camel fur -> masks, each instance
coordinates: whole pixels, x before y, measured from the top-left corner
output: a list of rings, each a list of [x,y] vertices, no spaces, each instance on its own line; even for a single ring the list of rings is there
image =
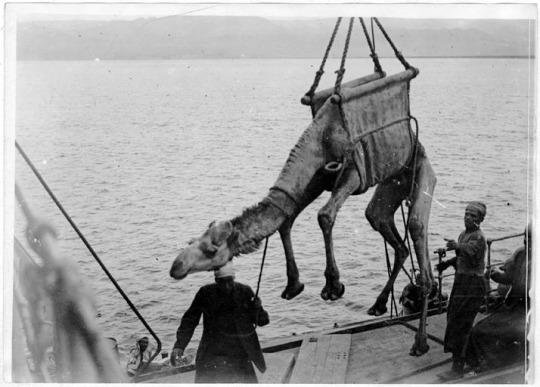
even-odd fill
[[[316,94],[312,106],[314,118],[295,145],[274,185],[264,199],[232,220],[212,223],[201,237],[194,239],[181,251],[172,264],[170,275],[178,280],[194,272],[218,268],[234,257],[255,251],[263,239],[279,230],[286,258],[287,285],[281,297],[292,300],[305,286],[300,282],[291,240],[291,228],[297,216],[325,190],[331,191],[331,197],[318,213],[318,221],[324,238],[326,255],[325,284],[320,296],[325,300],[336,300],[344,294],[344,286],[341,282],[333,251],[332,230],[338,211],[349,196],[364,193],[369,187],[378,186],[365,212],[370,225],[393,247],[395,254],[393,269],[388,281],[368,313],[374,315],[381,315],[387,311],[386,304],[394,282],[409,252],[395,226],[394,214],[404,200],[410,200],[408,228],[415,250],[420,272],[419,281],[425,296],[430,292],[433,278],[428,256],[427,233],[432,194],[436,183],[436,178],[424,149],[411,129],[408,94],[410,80],[419,72],[413,68],[390,77],[354,83],[353,87],[345,87],[341,95],[341,104],[332,102],[325,91]],[[425,321],[427,313],[427,297],[424,297],[420,326],[411,353],[418,356],[428,351]]]

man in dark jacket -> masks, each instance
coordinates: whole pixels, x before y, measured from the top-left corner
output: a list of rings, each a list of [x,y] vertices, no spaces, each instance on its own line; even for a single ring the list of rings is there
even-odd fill
[[[458,241],[447,239],[446,247],[448,251],[455,250],[457,256],[436,266],[437,271],[442,271],[451,265],[455,267],[456,271],[447,311],[447,324],[444,341],[444,352],[451,352],[453,361],[452,370],[444,376],[450,378],[463,376],[464,370],[466,345],[476,316],[484,299],[485,291],[485,281],[484,277],[485,263],[484,259],[487,243],[480,226],[486,214],[486,207],[483,203],[475,201],[469,203],[465,210],[464,223],[465,229],[459,236]]]
[[[194,331],[203,315],[203,331],[196,357],[196,368],[195,383],[257,383],[257,379],[252,362],[263,373],[266,369],[266,365],[255,329],[255,325],[263,326],[269,323],[269,318],[267,313],[262,307],[259,299],[254,299],[254,294],[250,287],[234,281],[234,270],[231,261],[215,272],[215,279],[216,283],[203,286],[198,291],[193,302],[182,318],[181,323],[177,331],[177,339],[171,355],[171,361],[174,365],[176,361],[183,353],[185,348],[191,339]]]
[[[504,303],[496,308],[490,315],[477,323],[472,330],[467,351],[467,361],[476,371],[503,366],[515,362],[524,362],[526,353],[527,313],[530,307],[528,293],[530,289],[531,279],[530,275],[532,246],[531,227],[529,226],[525,231],[524,245],[515,251],[511,258],[505,262],[501,270],[494,269],[489,275],[495,282],[506,285],[510,285],[510,289],[506,295]]]

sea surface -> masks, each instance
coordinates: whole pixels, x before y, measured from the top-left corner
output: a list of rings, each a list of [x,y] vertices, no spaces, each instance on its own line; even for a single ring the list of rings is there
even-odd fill
[[[201,285],[214,281],[211,272],[198,273],[178,282],[169,277],[169,268],[180,248],[191,238],[199,236],[213,220],[228,220],[263,198],[276,179],[292,147],[311,120],[309,108],[299,103],[300,97],[309,89],[319,64],[319,59],[283,60],[240,59],[234,60],[106,61],[18,62],[16,84],[16,138],[114,277],[163,342],[163,351],[171,350],[181,317]],[[429,225],[429,251],[445,246],[443,238],[457,238],[463,227],[464,208],[470,199],[487,203],[487,215],[481,229],[491,238],[522,232],[531,212],[530,203],[533,114],[533,60],[524,59],[409,59],[421,72],[410,84],[411,112],[418,120],[420,140],[424,145],[438,178]],[[371,188],[365,195],[350,197],[339,212],[334,230],[335,255],[346,291],[343,298],[333,302],[321,300],[319,293],[324,285],[325,256],[323,239],[317,221],[317,212],[330,197],[326,192],[301,214],[294,225],[292,237],[304,292],[289,302],[279,297],[286,284],[284,252],[277,234],[270,238],[259,294],[270,317],[272,323],[257,330],[262,341],[372,318],[366,313],[388,278],[382,237],[372,229],[363,214],[373,192]],[[76,262],[96,300],[98,320],[105,334],[116,338],[124,352],[146,332],[17,153],[15,157],[15,177],[35,213],[47,218],[58,230],[60,254]],[[235,259],[237,280],[256,288],[263,249]],[[371,73],[374,65],[367,59],[348,60],[345,81]],[[521,238],[493,244],[492,260],[501,262],[523,243]],[[339,63],[329,59],[320,89],[332,86]],[[15,210],[15,235],[21,239],[25,221],[19,209]],[[402,70],[395,59],[381,60],[388,74]],[[408,279],[401,273],[395,288],[397,298]],[[189,348],[195,349],[202,330],[198,328]],[[403,224],[398,210],[396,223]],[[449,293],[451,281],[444,289]]]

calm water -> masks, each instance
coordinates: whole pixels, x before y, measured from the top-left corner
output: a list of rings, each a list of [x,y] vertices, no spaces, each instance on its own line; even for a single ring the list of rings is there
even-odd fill
[[[179,248],[192,237],[199,236],[211,221],[231,218],[263,197],[276,178],[292,146],[310,121],[310,111],[298,101],[311,84],[319,62],[315,60],[223,60],[60,62],[20,62],[17,68],[16,137],[93,247],[169,350],[181,317],[200,285],[213,281],[212,273],[198,273],[178,282],[168,277],[168,270]],[[443,246],[443,237],[456,238],[463,227],[462,217],[466,202],[475,198],[487,203],[488,213],[483,228],[489,238],[522,231],[528,219],[528,166],[532,116],[531,61],[523,59],[419,59],[410,61],[422,71],[411,85],[411,110],[420,122],[420,136],[438,177],[429,229],[430,251]],[[327,303],[318,296],[324,284],[324,245],[315,214],[330,196],[326,192],[297,219],[292,236],[301,277],[307,288],[294,300],[284,301],[279,296],[286,283],[284,254],[277,234],[270,239],[260,294],[272,323],[258,330],[262,340],[369,318],[366,312],[387,279],[382,239],[369,225],[363,213],[373,191],[348,199],[338,216],[334,232],[335,252],[346,290],[343,299]],[[78,262],[96,296],[100,321],[107,335],[116,337],[124,350],[146,332],[35,180],[20,156],[16,156],[16,179],[37,212],[49,218],[60,232],[61,253]],[[236,259],[237,279],[255,288],[263,250]],[[368,60],[348,60],[346,80],[372,72],[372,65]],[[494,245],[493,259],[501,260],[522,243],[520,239]],[[337,62],[330,61],[321,87],[331,86]],[[383,60],[386,72],[400,71],[394,60]],[[24,223],[16,210],[16,231],[20,231]],[[400,291],[407,280],[403,275],[395,289]],[[201,332],[199,328],[190,346],[195,347]]]

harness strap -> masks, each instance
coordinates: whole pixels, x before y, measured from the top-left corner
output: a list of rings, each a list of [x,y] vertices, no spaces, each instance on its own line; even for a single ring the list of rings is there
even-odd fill
[[[352,140],[353,145],[357,145],[357,143],[361,141],[363,138],[367,136],[388,128],[392,126],[401,122],[410,120],[412,118],[410,117],[404,117],[391,122],[382,126],[363,133]]]
[[[295,208],[299,208],[299,204],[297,200],[288,192],[282,188],[281,188],[277,186],[272,186],[270,189],[271,192],[273,190],[282,192],[286,197],[289,200],[294,204]],[[286,215],[288,216],[292,215],[292,212],[287,210],[283,208],[283,206],[277,203],[272,197],[268,196],[266,198],[269,202],[269,203],[273,205]]]

